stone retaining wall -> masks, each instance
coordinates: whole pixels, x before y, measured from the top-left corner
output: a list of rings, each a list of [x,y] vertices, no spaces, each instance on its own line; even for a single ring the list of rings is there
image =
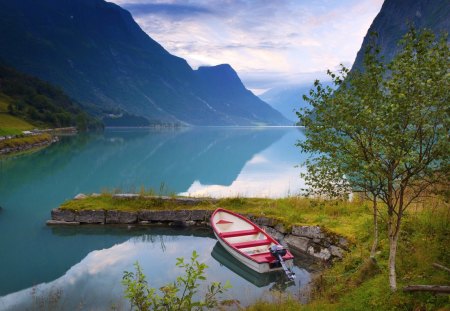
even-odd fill
[[[92,224],[110,224],[147,225],[164,224],[172,226],[210,226],[209,220],[213,211],[209,210],[162,210],[158,211],[150,210],[131,211],[95,210],[82,210],[78,211],[61,209],[53,209],[51,212],[51,220],[46,223],[49,225],[69,225]],[[302,253],[327,262],[342,258],[345,252],[348,251],[349,243],[345,238],[329,232],[318,226],[294,226],[287,230],[284,225],[271,218],[265,217],[259,217],[251,215],[243,215],[257,224],[266,230],[266,232],[293,251]]]

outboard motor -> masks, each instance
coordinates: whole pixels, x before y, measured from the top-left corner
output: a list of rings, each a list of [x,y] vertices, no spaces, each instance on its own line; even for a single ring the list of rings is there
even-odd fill
[[[286,275],[290,281],[294,281],[295,277],[295,273],[288,268],[285,263],[282,257],[287,254],[287,250],[281,245],[272,245],[269,249],[270,252],[272,256],[274,256],[281,265],[286,274]]]

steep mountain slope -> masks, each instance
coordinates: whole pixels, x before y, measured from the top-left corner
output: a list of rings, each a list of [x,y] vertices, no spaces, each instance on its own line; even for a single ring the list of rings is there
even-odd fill
[[[206,99],[209,108],[221,115],[224,120],[228,123],[245,124],[265,124],[267,119],[274,119],[274,109],[257,97],[251,92],[245,88],[237,74],[230,65],[226,64],[212,67],[201,67],[195,72],[200,83],[203,87],[201,90],[201,96]],[[284,119],[277,110],[278,119],[277,117],[275,124],[288,124],[288,121]],[[233,118],[228,117],[233,115]]]
[[[303,95],[308,95],[311,88],[313,88],[313,85],[307,84],[300,85],[294,85],[282,87],[277,87],[269,90],[258,96],[261,98],[261,99],[283,114],[283,116],[295,123],[299,121],[295,113],[297,111],[301,108],[305,108],[308,104],[303,99]],[[322,86],[332,86],[332,82],[322,82]]]
[[[217,100],[215,109],[211,109],[208,100],[215,97],[214,92],[208,92],[207,87],[184,59],[172,55],[140,29],[129,13],[118,6],[101,0],[0,0],[0,47],[0,58],[17,68],[60,86],[71,96],[100,115],[125,112],[146,117],[151,121],[163,121],[196,124],[251,124],[255,123],[278,124],[286,122],[281,115],[254,96],[249,95],[250,105],[254,111],[265,110],[270,111],[263,120],[242,114],[239,97],[233,98],[231,108]]]
[[[397,41],[408,31],[408,23],[412,23],[417,29],[427,28],[432,30],[435,34],[439,34],[443,31],[450,32],[450,4],[448,0],[385,0],[385,1],[379,13],[374,20],[365,37],[361,48],[358,53],[352,68],[354,69],[362,67],[365,49],[369,43],[371,32],[377,32],[378,36],[377,43],[380,47],[380,52],[385,58],[388,61],[392,59],[398,49]]]
[[[23,130],[27,130],[34,127],[49,127],[53,128],[58,127],[76,126],[81,130],[89,128],[96,128],[101,126],[100,122],[95,120],[84,112],[78,104],[74,102],[62,91],[49,84],[29,75],[23,74],[9,67],[0,64],[0,135],[7,134],[19,134]]]

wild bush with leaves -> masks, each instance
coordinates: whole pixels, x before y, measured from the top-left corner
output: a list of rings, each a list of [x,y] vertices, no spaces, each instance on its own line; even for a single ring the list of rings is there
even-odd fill
[[[177,258],[176,266],[185,270],[185,274],[178,277],[175,282],[165,285],[159,289],[160,295],[155,288],[150,288],[141,268],[136,261],[135,266],[136,272],[131,272],[125,271],[122,282],[125,287],[125,297],[130,301],[132,309],[142,311],[151,310],[178,311],[214,309],[220,304],[218,297],[231,287],[228,282],[224,286],[219,282],[212,282],[207,287],[207,291],[203,299],[196,301],[196,295],[199,291],[200,281],[206,281],[205,272],[207,265],[197,260],[199,256],[197,252],[193,251],[190,262],[186,263],[183,258]]]

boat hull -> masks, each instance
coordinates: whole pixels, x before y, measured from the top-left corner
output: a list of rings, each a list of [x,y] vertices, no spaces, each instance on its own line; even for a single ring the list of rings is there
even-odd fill
[[[270,267],[270,263],[266,262],[267,263],[259,263],[252,260],[236,251],[235,249],[231,247],[226,243],[214,232],[215,235],[219,242],[232,256],[245,265],[255,271],[259,273],[265,273],[273,271],[282,270],[282,266],[276,267]],[[289,260],[285,260],[285,263],[288,268],[292,268],[293,266],[293,259],[287,259]]]

